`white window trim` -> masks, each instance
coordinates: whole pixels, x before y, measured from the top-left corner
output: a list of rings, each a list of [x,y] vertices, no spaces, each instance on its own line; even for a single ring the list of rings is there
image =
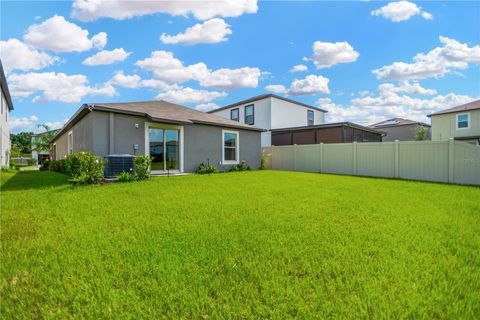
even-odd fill
[[[73,131],[69,131],[67,135],[67,155],[72,154],[73,154],[73,141],[74,137],[73,135]],[[70,135],[71,137],[71,143],[70,140]],[[70,154],[70,150],[72,151]]]
[[[471,120],[470,122],[471,116],[470,118],[470,113],[462,113],[460,114],[456,114],[456,122],[455,126],[457,130],[461,130],[470,129],[470,124]],[[468,125],[468,126],[464,128],[460,128],[458,127],[459,117],[462,116],[463,116],[466,115],[468,120],[467,119]]]
[[[145,155],[148,156],[150,155],[149,132],[149,128],[166,129],[179,130],[180,150],[179,149],[180,165],[180,170],[170,170],[169,172],[176,173],[174,172],[184,173],[184,127],[175,125],[158,123],[152,122],[145,122],[145,138],[144,145]],[[166,171],[160,170],[154,170],[153,173],[163,173]]]
[[[239,164],[240,152],[239,132],[239,131],[226,130],[222,130],[222,149],[221,147],[222,155],[222,164],[224,165],[228,165]],[[225,134],[228,133],[236,134],[236,160],[225,160]]]

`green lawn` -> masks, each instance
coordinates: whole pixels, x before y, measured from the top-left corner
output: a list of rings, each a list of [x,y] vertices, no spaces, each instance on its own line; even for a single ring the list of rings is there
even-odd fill
[[[1,210],[1,318],[70,318],[155,319],[295,318],[389,318],[472,319],[480,317],[480,188],[415,182],[303,173],[265,171],[153,178],[145,182],[78,187],[71,186],[61,174],[26,170],[16,174],[2,173]]]

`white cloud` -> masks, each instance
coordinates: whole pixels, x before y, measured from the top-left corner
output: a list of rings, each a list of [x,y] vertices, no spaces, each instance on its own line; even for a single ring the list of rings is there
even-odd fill
[[[127,19],[137,16],[148,15],[158,13],[166,13],[175,16],[184,16],[191,14],[196,18],[200,20],[207,20],[216,17],[236,17],[246,13],[255,13],[258,9],[257,0],[237,0],[233,1],[229,0],[205,1],[200,0],[182,1],[154,1],[150,0],[138,1],[110,0],[108,1],[94,0],[75,0],[72,6],[72,16],[82,21],[91,21],[103,17],[107,17],[115,19]]]
[[[109,82],[111,84],[120,86],[128,88],[136,88],[140,87],[141,83],[141,77],[135,74],[136,75],[125,75],[122,70],[115,73],[115,74]]]
[[[440,36],[440,42],[445,45],[442,47],[437,47],[426,54],[420,53],[413,58],[414,63],[396,62],[372,71],[379,79],[407,80],[412,79],[421,79],[433,77],[440,77],[452,72],[453,69],[463,70],[468,68],[469,64],[480,63],[480,45],[470,47],[466,44],[461,43],[456,40]]]
[[[30,70],[38,70],[52,65],[59,60],[57,57],[53,57],[44,52],[35,49],[16,39],[10,39],[6,41],[0,41],[0,56],[4,66],[7,71],[14,70],[21,70],[25,71]]]
[[[328,68],[336,64],[341,63],[348,63],[356,61],[360,54],[347,42],[327,42],[315,41],[313,45],[313,55],[309,58],[303,58],[304,61],[313,61],[313,62],[317,69]]]
[[[97,49],[101,50],[106,46],[107,42],[107,33],[103,32],[101,32],[92,37],[91,42],[92,40],[92,45]]]
[[[13,131],[18,131],[19,129],[30,128],[38,121],[38,117],[34,115],[27,117],[16,117],[12,116],[9,120],[10,129]]]
[[[202,43],[216,43],[223,42],[228,40],[227,35],[232,34],[230,27],[223,19],[218,18],[214,18],[188,28],[182,33],[173,36],[163,33],[160,38],[161,41],[166,44],[172,44],[183,43],[191,45]]]
[[[97,47],[103,47],[106,43],[106,33],[103,32],[96,35],[91,39],[88,38],[89,32],[86,30],[73,23],[66,21],[63,16],[55,15],[39,24],[31,25],[24,36],[24,41],[29,44],[38,48],[46,49],[58,52],[81,52],[91,49],[94,45]]]
[[[199,79],[200,85],[207,87],[212,87],[225,89],[246,88],[255,88],[258,86],[258,82],[261,75],[261,71],[257,68],[247,67],[232,69],[224,68],[216,70],[207,74],[203,77]]]
[[[159,80],[168,83],[180,83],[192,80],[198,81],[203,87],[212,87],[226,89],[247,88],[253,88],[258,86],[259,79],[262,74],[259,68],[246,67],[235,69],[224,68],[213,71],[209,70],[206,64],[202,62],[185,66],[182,61],[174,57],[173,52],[161,51],[154,51],[149,58],[135,62],[138,66],[145,70],[153,72],[155,80]]]
[[[286,87],[282,85],[268,85],[264,88],[268,91],[273,92],[279,94],[284,94],[288,93],[288,91]]]
[[[308,95],[312,94],[323,93],[327,94],[330,93],[328,86],[329,81],[330,80],[322,76],[313,75],[309,75],[302,79],[294,79],[288,89],[285,86],[276,84],[266,86],[265,89],[272,92],[280,94],[299,95]]]
[[[407,1],[399,1],[397,2],[392,2],[382,7],[371,12],[372,16],[381,16],[394,22],[399,22],[408,20],[412,17],[416,15],[421,15],[425,19],[429,20],[433,19],[433,15],[423,10],[414,3]]]
[[[310,94],[323,93],[327,94],[330,93],[328,86],[329,81],[330,80],[322,76],[309,75],[302,79],[294,79],[289,88],[288,93],[292,95],[303,95]]]
[[[39,94],[32,99],[32,102],[40,102],[58,101],[68,103],[75,103],[81,101],[87,95],[99,95],[112,96],[116,93],[114,88],[109,83],[93,87],[88,85],[88,80],[86,76],[80,74],[72,75],[67,75],[64,73],[47,72],[43,73],[11,74],[8,78],[9,86],[12,96],[16,98],[24,98],[35,94]]]
[[[90,66],[102,65],[106,65],[115,63],[116,62],[123,61],[132,53],[126,51],[122,48],[118,48],[110,51],[108,50],[103,50],[98,52],[92,56],[85,59],[82,64]]]
[[[301,72],[308,71],[308,67],[306,65],[300,64],[298,65],[296,65],[291,68],[289,72],[293,73],[297,72]]]
[[[419,121],[428,122],[427,115],[437,111],[467,103],[475,99],[472,97],[450,93],[443,95],[436,95],[436,90],[422,88],[419,84],[404,83],[398,86],[389,83],[378,86],[378,96],[369,96],[352,99],[350,106],[346,107],[336,104],[328,98],[317,99],[317,105],[329,111],[327,114],[328,122],[350,121],[365,125],[368,125],[388,119],[397,117],[406,118]],[[432,98],[415,98],[408,95],[399,95],[400,91],[411,94],[417,94],[432,95]]]
[[[43,123],[46,125],[51,129],[49,130],[53,130],[62,128],[64,125],[69,119],[70,118],[67,118],[61,121],[50,121]],[[42,127],[41,131],[43,132],[44,130]]]
[[[182,104],[185,103],[204,103],[208,102],[217,98],[226,96],[227,94],[226,92],[210,91],[193,89],[188,87],[183,88],[175,89],[163,92],[157,95],[155,99],[158,100],[164,100],[169,102]]]
[[[200,104],[196,106],[195,105],[195,109],[203,112],[207,112],[218,108],[220,107],[216,104],[214,103],[206,103],[204,104]]]

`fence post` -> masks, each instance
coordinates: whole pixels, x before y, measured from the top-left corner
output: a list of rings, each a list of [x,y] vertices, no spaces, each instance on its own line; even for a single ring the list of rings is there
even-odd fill
[[[320,167],[319,170],[321,174],[324,170],[323,169],[323,161],[324,163],[323,158],[324,150],[323,146],[324,144],[323,142],[319,144],[319,149],[320,153],[319,158],[319,165]]]
[[[297,154],[297,146],[295,143],[293,146],[294,157],[293,166],[293,170],[296,171],[298,170],[296,170]]]
[[[449,163],[448,182],[450,183],[454,183],[454,169],[455,161],[454,156],[455,158],[454,150],[455,142],[453,138],[450,138],[448,148],[449,152],[448,165]]]
[[[352,166],[353,175],[357,175],[357,141],[354,141],[352,144],[352,157],[353,161]]]
[[[399,141],[397,138],[394,143],[394,176],[395,178],[399,178]]]

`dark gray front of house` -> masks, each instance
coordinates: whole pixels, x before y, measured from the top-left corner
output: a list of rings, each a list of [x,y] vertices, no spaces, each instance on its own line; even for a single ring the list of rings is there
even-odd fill
[[[256,169],[260,166],[261,148],[259,131],[208,124],[172,123],[153,121],[147,117],[104,111],[94,110],[85,113],[80,120],[59,134],[53,141],[53,157],[57,160],[65,158],[66,154],[87,151],[102,157],[113,154],[144,154],[149,155],[156,159],[152,165],[152,171],[165,171],[194,172],[200,163],[209,161],[221,170],[227,170],[231,165],[246,161],[252,168]]]

